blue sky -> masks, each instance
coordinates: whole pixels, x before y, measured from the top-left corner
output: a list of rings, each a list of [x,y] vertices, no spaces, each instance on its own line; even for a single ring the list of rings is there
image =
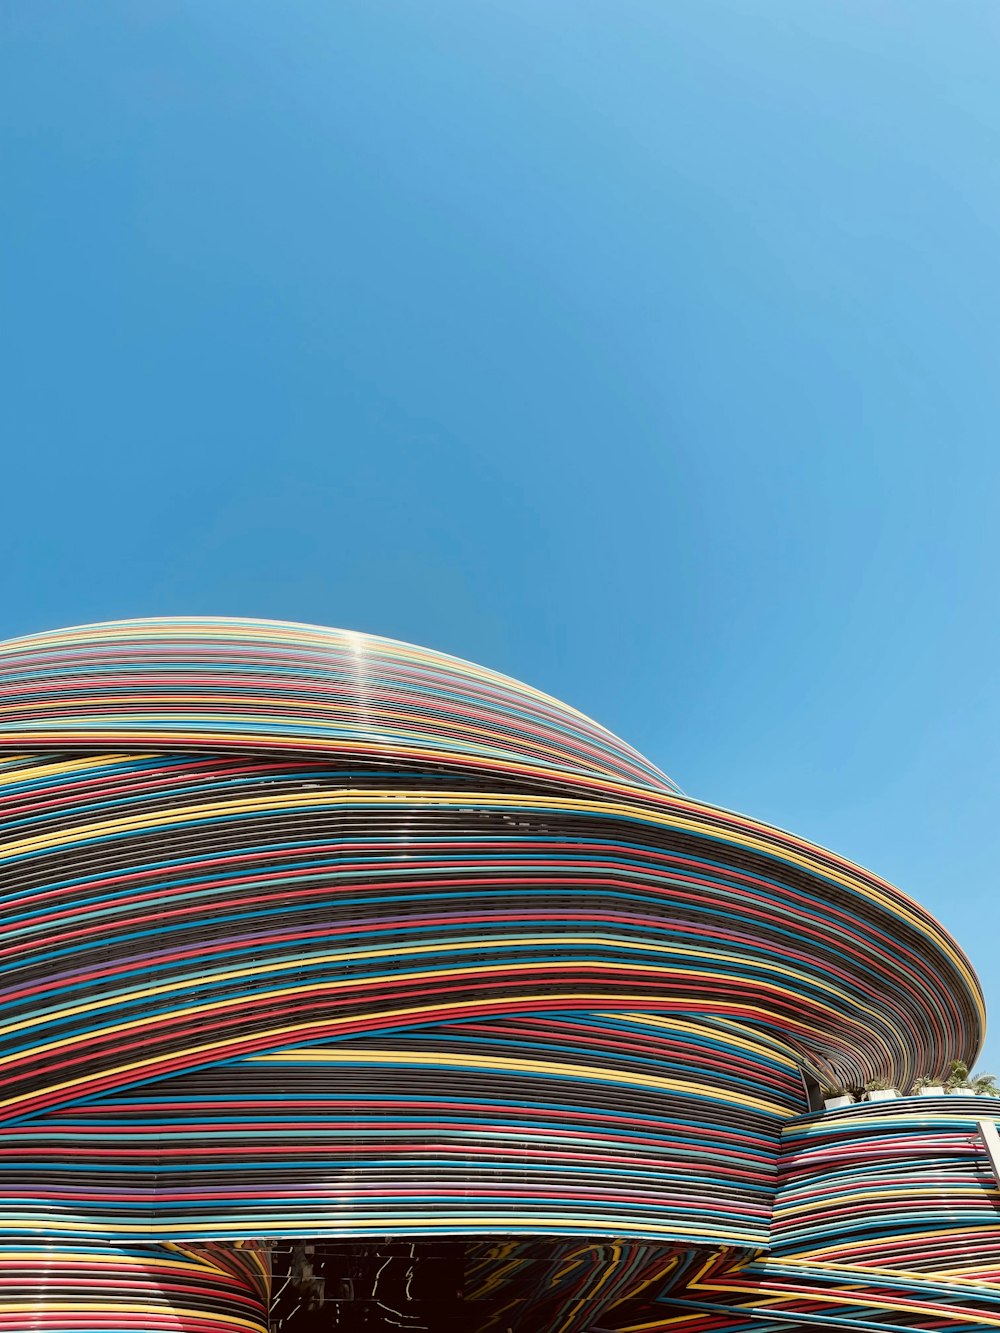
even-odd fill
[[[208,0],[59,6],[7,0],[0,23],[2,469],[0,637],[86,620],[176,613],[254,615],[348,626],[426,643],[516,674],[588,711],[636,744],[695,795],[789,827],[879,871],[926,904],[960,937],[980,971],[1000,1031],[997,615],[1000,224],[1000,11],[991,0],[957,6],[930,0],[302,0]]]

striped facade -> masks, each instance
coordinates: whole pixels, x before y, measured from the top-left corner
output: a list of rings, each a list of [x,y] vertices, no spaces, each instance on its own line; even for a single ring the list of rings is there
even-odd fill
[[[1000,1328],[1000,1198],[975,1126],[997,1103],[913,1098],[816,1115],[808,1090],[884,1078],[898,1085],[976,1057],[985,1020],[980,987],[962,951],[922,908],[867,871],[784,832],[690,799],[636,751],[581,714],[516,681],[437,653],[370,636],[268,621],[154,620],[84,627],[0,644],[0,1330],[259,1330],[310,1265],[331,1264],[344,1291],[303,1299],[275,1328],[464,1326],[503,1333],[699,1333],[818,1327]],[[417,1269],[453,1295],[413,1299]],[[369,1285],[367,1322],[350,1323],[352,1294]],[[297,1275],[270,1276],[287,1252]]]

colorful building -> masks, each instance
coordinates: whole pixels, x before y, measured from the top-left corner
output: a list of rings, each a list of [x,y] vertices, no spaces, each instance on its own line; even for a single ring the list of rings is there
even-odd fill
[[[790,1329],[1000,1329],[1000,1197],[988,1144],[1000,1100],[964,1095],[908,1095],[825,1110],[823,1100],[879,1080],[901,1091],[976,1058],[985,1022],[981,988],[962,950],[920,906],[866,870],[780,830],[689,798],[648,760],[587,717],[524,684],[437,652],[367,635],[276,622],[174,619],[85,626],[0,644],[0,1329],[52,1333],[250,1333],[383,1328],[481,1333],[786,1333]]]

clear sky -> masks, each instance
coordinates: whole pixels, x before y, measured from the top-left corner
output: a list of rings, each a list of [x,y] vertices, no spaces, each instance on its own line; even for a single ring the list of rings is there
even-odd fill
[[[593,714],[645,751],[692,794],[794,829],[894,879],[955,931],[980,970],[1000,1033],[997,609],[1000,379],[1000,7],[926,0],[134,0],[62,5],[6,0],[0,13],[1,297],[0,637],[89,620],[180,613],[250,615],[335,624],[422,642],[520,676]]]

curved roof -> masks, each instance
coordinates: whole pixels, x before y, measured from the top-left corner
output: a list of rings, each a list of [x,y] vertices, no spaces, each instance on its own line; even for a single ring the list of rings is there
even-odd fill
[[[440,652],[373,635],[287,622],[217,618],[167,618],[108,622],[33,635],[0,644],[0,748],[161,748],[166,741],[174,749],[319,751],[379,762],[500,770],[523,775],[562,774],[621,781],[673,793],[678,787],[638,752],[584,714],[517,680]]]

